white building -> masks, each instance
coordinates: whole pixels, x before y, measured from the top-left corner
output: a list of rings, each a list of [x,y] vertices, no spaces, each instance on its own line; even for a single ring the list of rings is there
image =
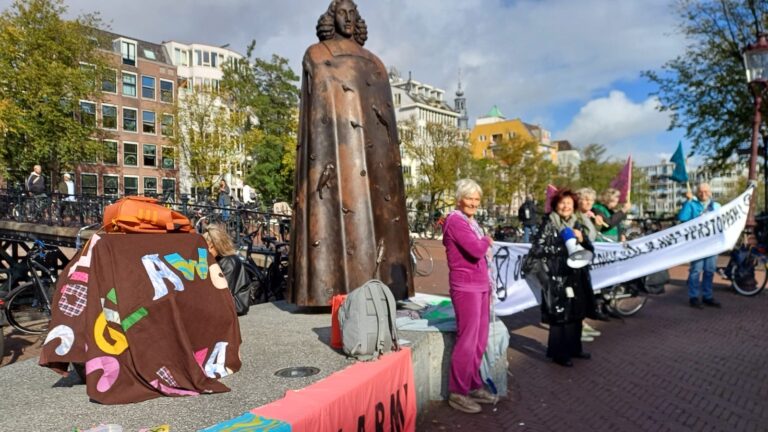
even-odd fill
[[[412,79],[409,74],[408,79],[403,79],[394,67],[389,74],[389,78],[392,91],[396,120],[400,124],[407,120],[414,119],[418,128],[425,128],[428,123],[436,123],[459,128],[460,119],[466,117],[466,103],[461,90],[456,94],[458,99],[456,103],[459,109],[454,109],[444,100],[445,90]],[[413,186],[419,173],[419,163],[401,153],[405,181],[407,186]],[[422,135],[417,132],[416,137]]]
[[[179,86],[179,104],[184,104],[184,99],[186,95],[192,92],[193,88],[202,88],[210,90],[215,93],[219,90],[224,73],[223,66],[230,62],[242,59],[242,55],[224,46],[219,47],[197,43],[187,44],[175,41],[163,42],[168,56],[177,68]],[[242,177],[245,169],[243,164],[245,160],[244,150],[240,149],[241,157],[236,158],[238,162],[230,166],[222,167],[222,173],[229,186],[233,197],[240,197],[243,185]],[[190,194],[192,187],[192,179],[185,158],[180,158],[180,193]],[[217,99],[216,104],[221,107],[221,101]],[[182,129],[181,133],[186,134]]]
[[[686,199],[685,194],[688,186],[674,181],[668,177],[674,172],[674,164],[668,161],[661,160],[659,164],[642,167],[639,168],[647,175],[649,195],[644,205],[643,212],[658,215],[676,215]],[[740,179],[746,178],[748,173],[748,167],[742,164],[722,174],[715,176],[704,167],[688,167],[689,184],[694,194],[697,183],[709,182],[714,200],[722,202],[723,198],[733,193]]]
[[[571,173],[578,175],[578,168],[581,162],[581,158],[578,149],[573,146],[568,140],[558,140],[551,143],[556,146],[557,152],[557,166],[560,174]]]

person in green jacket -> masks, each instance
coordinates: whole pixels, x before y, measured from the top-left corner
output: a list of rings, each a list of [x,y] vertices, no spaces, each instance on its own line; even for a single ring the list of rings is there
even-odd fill
[[[619,210],[618,210],[620,193],[617,189],[611,188],[607,188],[600,196],[599,201],[593,205],[592,211],[595,215],[595,225],[598,229],[603,237],[614,242],[623,241],[624,239],[620,229],[621,222],[625,219],[631,207],[631,204],[628,199]]]

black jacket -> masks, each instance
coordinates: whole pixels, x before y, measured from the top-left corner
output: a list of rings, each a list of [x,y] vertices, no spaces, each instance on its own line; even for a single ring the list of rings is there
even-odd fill
[[[541,290],[541,302],[542,322],[553,324],[565,324],[578,322],[586,317],[597,318],[595,301],[588,266],[580,269],[573,269],[567,265],[568,252],[563,241],[554,225],[549,221],[549,216],[545,215],[542,219],[538,232],[534,235],[531,248],[523,263],[523,272],[528,283],[531,288]],[[586,249],[594,251],[593,246],[586,235],[581,245]]]
[[[526,200],[521,206],[518,211],[518,218],[523,225],[528,226],[532,226],[536,225],[537,214],[536,213],[536,208],[534,202],[530,200]]]
[[[244,315],[248,313],[250,302],[250,288],[251,282],[250,278],[245,270],[241,261],[236,255],[231,255],[227,256],[218,256],[216,259],[224,275],[235,302],[235,307],[238,315]]]

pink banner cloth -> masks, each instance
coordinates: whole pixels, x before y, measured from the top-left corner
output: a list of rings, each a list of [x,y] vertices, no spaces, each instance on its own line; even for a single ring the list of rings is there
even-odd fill
[[[287,391],[283,398],[269,404],[253,409],[251,413],[266,418],[280,420],[291,425],[291,432],[380,430],[393,431],[415,431],[416,411],[415,386],[410,348],[404,348],[397,352],[389,353],[372,362],[359,362],[303,389]]]

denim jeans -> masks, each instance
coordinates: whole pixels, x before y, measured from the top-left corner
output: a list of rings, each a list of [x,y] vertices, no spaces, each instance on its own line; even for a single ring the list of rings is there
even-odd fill
[[[530,243],[531,238],[535,233],[537,229],[538,228],[534,225],[524,225],[523,228],[523,238],[522,242],[525,243]]]
[[[708,300],[713,298],[713,292],[712,288],[713,282],[713,277],[716,270],[716,262],[717,256],[713,256],[690,262],[688,282],[688,291],[689,299],[697,299],[699,296],[699,291],[701,291],[702,298]],[[699,276],[703,271],[703,276],[700,282]]]

